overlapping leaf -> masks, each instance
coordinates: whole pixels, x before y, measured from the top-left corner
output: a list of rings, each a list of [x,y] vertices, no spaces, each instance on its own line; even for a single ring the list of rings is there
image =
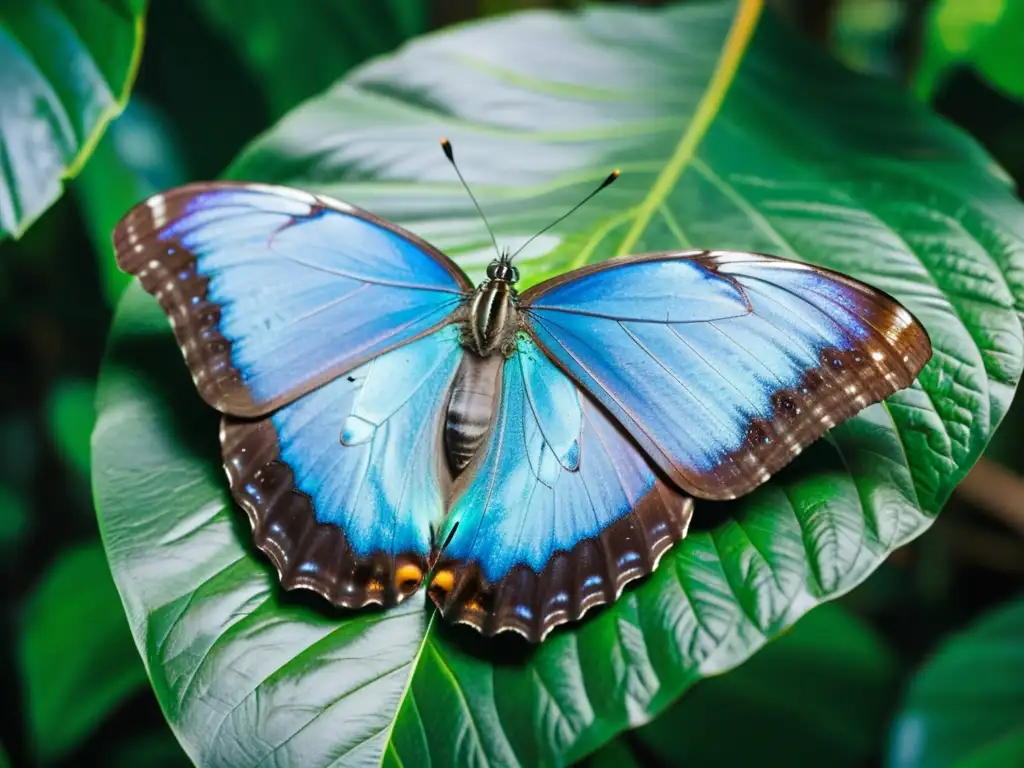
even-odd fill
[[[116,705],[144,686],[145,674],[137,659],[131,657],[131,644],[99,541],[67,551],[55,562],[38,586],[26,609],[18,651],[19,670],[27,702],[26,716],[35,757],[47,762],[65,755],[81,742]]]
[[[1000,91],[1013,98],[1024,98],[1024,69],[1021,65],[1020,42],[1024,29],[1024,5],[1014,0],[984,0],[968,3],[951,0],[938,0],[926,12],[921,57],[914,87],[922,97],[930,98],[953,69],[958,66],[971,66]]]
[[[513,247],[563,212],[617,165],[623,179],[523,254],[525,283],[618,253],[693,246],[763,250],[840,269],[896,295],[927,325],[936,353],[917,384],[834,431],[766,487],[733,505],[698,504],[696,530],[669,554],[651,578],[576,628],[557,632],[537,649],[506,640],[486,641],[434,618],[419,596],[388,612],[337,613],[301,596],[282,594],[266,561],[250,545],[244,518],[230,502],[218,461],[215,415],[199,403],[159,310],[138,290],[129,292],[120,309],[100,389],[93,467],[101,525],[115,577],[163,709],[187,751],[199,764],[532,764],[570,762],[660,711],[695,681],[738,664],[814,605],[853,588],[893,549],[926,529],[1007,408],[1022,365],[1021,303],[1024,299],[1024,218],[1002,174],[971,141],[895,90],[844,71],[766,17],[756,29],[760,2],[722,0],[656,10],[598,8],[579,15],[530,13],[432,35],[366,67],[287,117],[246,152],[231,171],[234,177],[288,183],[344,198],[406,225],[454,255],[475,276],[491,257],[485,232],[435,144],[448,135],[501,240]]]
[[[61,194],[63,180],[78,174],[109,121],[122,111],[135,76],[142,45],[145,0],[97,0],[88,3],[69,0],[43,0],[28,3],[20,0],[0,5],[0,237],[10,234],[17,236]]]
[[[983,768],[1020,765],[1024,760],[1024,700],[1019,694],[1024,671],[1024,645],[1020,642],[1024,629],[1024,599],[1018,598],[990,612],[939,648],[912,680],[893,727],[886,764],[892,768],[945,768],[952,766]]]
[[[604,747],[590,759],[600,764],[626,747],[638,766],[656,756],[658,765],[740,766],[759,765],[763,768],[801,766],[862,766],[878,751],[888,717],[898,693],[897,666],[893,652],[872,628],[834,603],[815,608],[778,639],[737,670],[701,682],[654,721]]]

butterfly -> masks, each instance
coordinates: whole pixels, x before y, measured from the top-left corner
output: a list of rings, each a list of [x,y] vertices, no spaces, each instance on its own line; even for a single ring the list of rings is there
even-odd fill
[[[667,251],[607,259],[516,291],[519,274],[511,253],[500,250],[478,286],[444,253],[404,229],[345,202],[281,186],[256,183],[192,183],[152,196],[125,214],[112,235],[119,267],[137,278],[165,311],[202,399],[222,414],[220,442],[231,493],[250,518],[255,544],[273,561],[283,587],[312,589],[337,606],[392,605],[426,586],[442,616],[489,634],[510,630],[538,643],[557,625],[578,619],[593,606],[616,600],[627,583],[651,572],[665,552],[687,533],[694,499],[729,499],[751,492],[830,428],[913,382],[932,354],[928,335],[918,321],[891,296],[831,270],[763,254],[732,251]],[[441,145],[464,185],[449,142]]]

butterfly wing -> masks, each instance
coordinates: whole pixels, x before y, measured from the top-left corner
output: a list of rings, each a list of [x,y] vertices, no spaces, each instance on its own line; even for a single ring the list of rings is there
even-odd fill
[[[439,540],[445,543],[435,565],[428,592],[446,618],[473,626],[486,634],[512,629],[537,643],[556,625],[579,618],[591,607],[615,600],[627,582],[651,572],[664,552],[686,533],[693,502],[663,483],[635,444],[587,394],[545,357],[529,337],[521,333],[516,351],[502,366],[500,404],[484,448],[462,476]]]
[[[412,234],[347,204],[283,187],[258,184],[219,182],[186,185],[152,197],[132,209],[115,228],[114,241],[118,266],[139,278],[144,288],[156,297],[168,315],[202,398],[220,411],[237,416],[260,417],[378,354],[426,334],[449,321],[472,284],[451,260]]]
[[[838,273],[776,257],[740,252],[653,253],[608,261],[533,286],[520,297],[528,328],[544,352],[609,411],[655,463],[683,490],[704,498],[725,499],[748,493],[789,462],[807,444],[864,407],[910,385],[930,357],[932,348],[924,328],[892,297]]]
[[[463,354],[456,327],[452,325],[386,353],[280,408],[268,417],[255,421],[225,416],[220,436],[232,493],[251,519],[256,544],[272,558],[285,588],[304,587],[316,591],[335,604],[350,607],[397,602],[419,588],[432,546],[431,532],[443,515],[449,485],[441,446],[444,412],[451,383]]]

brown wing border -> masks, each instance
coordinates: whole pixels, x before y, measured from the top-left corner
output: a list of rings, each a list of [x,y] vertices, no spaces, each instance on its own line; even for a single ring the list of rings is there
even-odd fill
[[[693,500],[664,480],[662,474],[628,434],[587,391],[574,382],[580,397],[584,428],[594,430],[591,440],[606,444],[598,421],[627,446],[655,477],[651,487],[630,510],[594,535],[577,541],[571,548],[555,551],[538,572],[523,564],[515,566],[503,578],[490,583],[477,562],[452,559],[435,541],[435,551],[431,554],[428,594],[445,619],[469,626],[489,637],[504,632],[516,633],[532,643],[541,643],[559,625],[580,620],[593,608],[615,602],[628,584],[652,573],[669,549],[687,535],[693,512]],[[483,461],[484,447],[453,485],[449,509]],[[489,427],[493,431],[503,406],[498,404]],[[580,462],[586,462],[586,443],[582,443]]]
[[[418,591],[427,569],[427,557],[413,553],[388,554],[383,551],[360,557],[353,551],[342,528],[330,523],[318,523],[312,499],[296,488],[293,469],[281,459],[278,433],[269,418],[256,421],[224,416],[221,423],[220,438],[225,470],[233,497],[248,516],[255,546],[267,555],[276,570],[281,585],[285,590],[306,589],[315,592],[335,606],[353,609],[373,604],[387,606],[396,604]]]

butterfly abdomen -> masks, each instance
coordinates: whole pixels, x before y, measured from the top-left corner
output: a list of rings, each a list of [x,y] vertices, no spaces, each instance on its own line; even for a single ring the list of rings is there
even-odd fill
[[[499,379],[504,358],[495,354],[484,358],[468,352],[464,356],[452,386],[447,409],[445,436],[445,444],[449,467],[453,475],[458,475],[468,465],[483,443],[491,423],[500,387]]]

